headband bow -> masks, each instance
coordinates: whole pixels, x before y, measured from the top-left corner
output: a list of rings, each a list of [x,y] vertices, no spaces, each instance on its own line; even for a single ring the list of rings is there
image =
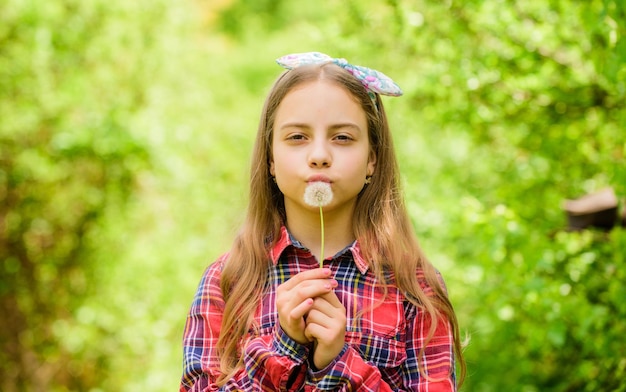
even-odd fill
[[[368,91],[371,92],[389,96],[399,96],[403,94],[401,88],[390,78],[381,72],[365,67],[351,64],[342,58],[333,58],[325,54],[318,52],[301,53],[285,55],[276,60],[279,65],[290,70],[299,66],[329,63],[336,64],[350,73],[359,80]]]

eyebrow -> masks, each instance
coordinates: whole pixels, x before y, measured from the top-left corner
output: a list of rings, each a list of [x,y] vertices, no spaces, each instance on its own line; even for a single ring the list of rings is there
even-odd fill
[[[331,130],[346,128],[350,128],[356,131],[361,132],[361,128],[356,124],[349,122],[341,123],[333,124],[328,128]],[[280,130],[287,128],[295,128],[308,129],[312,128],[308,124],[304,123],[293,122],[289,122],[282,125],[279,129]]]

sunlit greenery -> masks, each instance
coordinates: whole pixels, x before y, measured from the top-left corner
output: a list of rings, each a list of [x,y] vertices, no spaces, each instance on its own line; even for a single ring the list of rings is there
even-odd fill
[[[626,4],[621,0],[460,1],[408,0],[356,0],[315,2],[275,0],[168,1],[160,0],[4,0],[0,2],[0,358],[0,389],[4,391],[176,391],[182,369],[181,335],[187,311],[203,269],[228,247],[245,211],[249,154],[265,94],[281,70],[273,60],[287,53],[317,50],[384,71],[406,91],[402,98],[384,98],[400,160],[407,203],[423,248],[444,275],[464,333],[470,337],[466,352],[469,372],[464,391],[626,391],[626,301],[626,230],[567,232],[561,201],[611,186],[622,200],[626,194]]]

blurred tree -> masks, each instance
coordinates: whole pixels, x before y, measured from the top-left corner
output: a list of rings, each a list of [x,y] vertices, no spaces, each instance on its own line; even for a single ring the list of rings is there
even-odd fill
[[[285,18],[290,16],[282,10],[284,1],[280,0],[239,0],[232,3],[221,11],[217,24],[219,29],[227,33],[239,38],[259,30],[264,32],[280,30],[284,26],[286,22]]]
[[[46,390],[88,390],[97,384],[106,372],[108,360],[98,346],[98,334],[107,333],[96,320],[84,336],[70,332],[82,302],[98,288],[97,274],[105,267],[93,264],[89,253],[100,239],[97,234],[100,216],[112,211],[120,215],[138,169],[147,164],[147,152],[128,127],[132,114],[141,108],[152,68],[147,55],[151,46],[151,35],[158,26],[159,4],[144,2],[64,0],[51,2],[5,1],[0,4],[0,258],[2,262],[0,269],[0,387],[3,391]]]

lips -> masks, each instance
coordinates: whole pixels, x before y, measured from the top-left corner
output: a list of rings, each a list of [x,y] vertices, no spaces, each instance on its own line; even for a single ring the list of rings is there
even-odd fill
[[[317,182],[322,182],[331,183],[331,179],[326,176],[322,175],[312,175],[314,176],[310,176],[307,180],[308,183]]]

